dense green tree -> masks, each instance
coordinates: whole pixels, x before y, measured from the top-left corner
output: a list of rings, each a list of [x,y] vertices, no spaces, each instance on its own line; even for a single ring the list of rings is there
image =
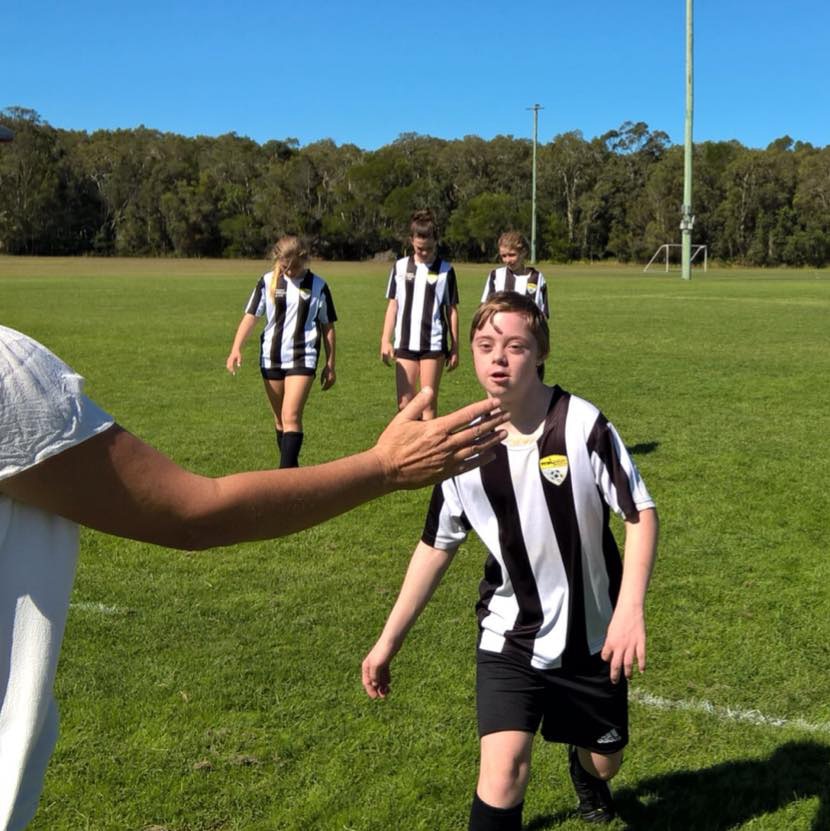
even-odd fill
[[[452,248],[456,255],[469,260],[490,260],[496,258],[498,237],[504,230],[520,226],[520,210],[515,198],[503,193],[484,192],[475,196],[453,213],[445,237],[447,242]]]
[[[484,261],[495,257],[498,234],[510,227],[529,230],[532,143],[503,134],[488,141],[472,135],[453,142],[408,132],[373,152],[323,139],[301,148],[296,139],[273,140],[261,145],[237,134],[191,138],[145,129],[86,132],[54,129],[31,110],[10,108],[0,112],[0,121],[16,131],[17,139],[0,150],[0,250],[11,253],[212,256],[261,256],[281,233],[294,232],[309,235],[316,255],[335,258],[362,258],[405,249],[409,217],[415,208],[430,207],[436,216],[449,257]],[[642,122],[626,122],[616,129],[588,141],[577,131],[566,132],[538,147],[537,254],[557,260],[614,258],[622,261],[649,258],[659,244],[678,240],[683,174],[683,150]],[[708,245],[713,258],[764,265],[822,265],[830,261],[830,148],[816,148],[784,136],[762,150],[745,148],[737,142],[705,142],[694,146],[694,241]]]
[[[16,107],[3,110],[3,123],[15,132],[15,141],[3,147],[0,157],[0,236],[2,240],[2,250],[14,254],[56,253],[57,218],[61,212],[60,203],[63,169],[63,154],[56,131],[44,123],[34,111]]]

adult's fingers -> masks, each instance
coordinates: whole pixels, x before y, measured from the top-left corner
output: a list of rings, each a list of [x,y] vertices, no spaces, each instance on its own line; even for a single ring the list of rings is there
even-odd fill
[[[419,421],[424,411],[434,399],[434,393],[431,387],[423,387],[397,415],[394,421]]]
[[[486,418],[498,409],[500,403],[498,398],[488,398],[461,408],[453,412],[436,419],[436,424],[453,433],[470,428],[475,429],[481,425],[470,424],[478,419]],[[508,414],[501,414],[497,423],[502,423],[510,418]],[[431,388],[425,387],[422,392],[427,390],[432,394]],[[478,435],[482,435],[485,431],[480,429]]]
[[[487,437],[499,426],[508,421],[510,417],[509,413],[502,412],[501,410],[497,410],[474,420],[474,422],[452,432],[451,435],[464,442],[484,440]]]

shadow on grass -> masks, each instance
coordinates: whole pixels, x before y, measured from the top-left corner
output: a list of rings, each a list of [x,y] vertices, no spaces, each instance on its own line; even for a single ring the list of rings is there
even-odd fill
[[[657,450],[660,443],[657,441],[650,441],[648,442],[641,442],[627,448],[630,454],[635,455],[647,455]]]
[[[756,817],[776,811],[793,802],[818,796],[819,807],[810,827],[811,831],[827,831],[830,827],[830,747],[807,741],[783,744],[766,760],[728,762],[696,771],[684,771],[644,780],[633,787],[622,788],[614,793],[619,815],[625,827],[637,831],[723,831],[743,824]],[[525,826],[525,831],[543,831],[576,816],[572,811],[537,817]],[[619,820],[611,827],[620,828]]]

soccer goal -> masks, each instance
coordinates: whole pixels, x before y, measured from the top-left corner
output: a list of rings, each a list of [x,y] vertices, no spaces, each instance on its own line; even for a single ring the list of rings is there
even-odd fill
[[[643,272],[647,272],[652,265],[662,256],[665,266],[665,272],[667,273],[672,270],[681,271],[680,251],[675,252],[676,257],[673,262],[672,253],[672,249],[682,249],[682,243],[676,243],[674,244],[664,244],[660,246],[645,267]],[[708,271],[708,245],[692,245],[691,249],[690,264],[694,264],[695,260],[702,254],[702,260],[704,272]]]

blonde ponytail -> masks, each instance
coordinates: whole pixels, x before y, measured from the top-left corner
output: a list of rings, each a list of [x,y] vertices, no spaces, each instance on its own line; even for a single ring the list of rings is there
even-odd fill
[[[277,284],[280,274],[279,259],[299,259],[305,261],[309,259],[310,253],[308,244],[302,239],[295,235],[285,235],[277,241],[272,250],[272,257],[274,263],[268,289],[268,294],[273,304],[275,297]]]

